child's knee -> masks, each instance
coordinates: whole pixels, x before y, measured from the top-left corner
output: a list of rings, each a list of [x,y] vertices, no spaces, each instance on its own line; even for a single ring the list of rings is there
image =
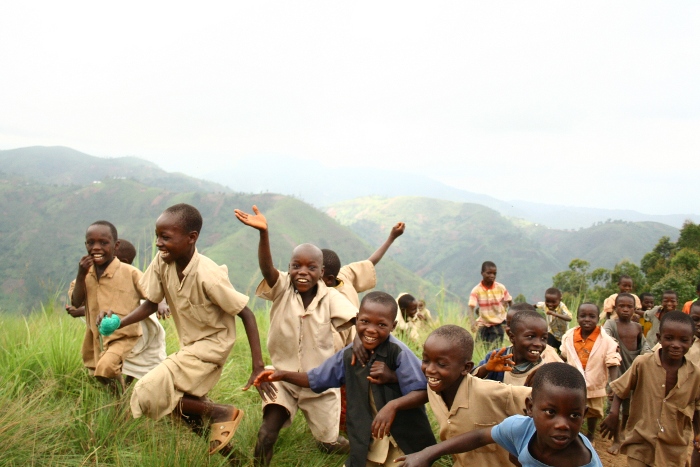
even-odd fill
[[[267,424],[263,423],[260,428],[258,433],[258,437],[257,441],[259,446],[261,446],[265,449],[271,449],[277,441],[279,434],[280,428],[274,427]]]
[[[118,378],[121,374],[122,366],[122,356],[112,352],[105,352],[100,358],[97,363],[94,371],[94,375],[100,377],[110,379]]]

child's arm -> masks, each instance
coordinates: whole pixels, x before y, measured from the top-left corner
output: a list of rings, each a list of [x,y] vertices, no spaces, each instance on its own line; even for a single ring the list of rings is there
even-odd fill
[[[459,435],[424,449],[416,453],[397,458],[395,462],[403,462],[403,467],[428,467],[436,460],[445,455],[454,454],[471,451],[495,442],[491,435],[492,427],[476,430],[465,433]]]
[[[85,279],[90,268],[93,264],[93,259],[91,255],[84,255],[79,262],[79,269],[76,277],[75,284],[71,298],[71,302],[74,307],[80,307],[85,303],[86,295]]]
[[[516,363],[512,360],[513,354],[502,355],[506,352],[506,347],[504,347],[499,350],[491,352],[488,361],[484,364],[479,366],[473,374],[475,376],[484,379],[490,372],[497,372],[512,371],[513,367]]]
[[[157,311],[158,304],[147,300],[146,300],[120,321],[119,329],[146,319],[148,316]],[[96,324],[98,329],[103,318],[112,316],[113,312],[111,310],[107,311],[101,311],[96,320]]]
[[[262,354],[258,329],[255,317],[251,310],[246,306],[238,313],[238,317],[242,320],[251,350],[252,364],[252,373],[246,385],[242,390],[247,390],[264,370],[264,364]],[[261,397],[266,401],[269,399],[271,401],[275,400],[277,390],[274,385],[264,382],[256,386]]]
[[[566,314],[562,313],[558,313],[551,311],[547,308],[546,314],[560,319],[564,321],[569,322],[572,320],[572,317]]]
[[[388,238],[368,259],[370,261],[376,266],[376,265],[382,258],[394,241],[397,238],[403,234],[405,230],[405,224],[402,222],[398,222],[392,229]]]
[[[73,317],[75,318],[80,317],[84,317],[85,315],[85,306],[77,307],[70,305],[66,305],[65,308],[68,314]]]
[[[609,414],[601,423],[600,428],[601,436],[611,439],[617,434],[619,423],[619,410],[622,400],[616,393],[614,395]]]
[[[397,383],[398,379],[395,371],[391,370],[392,369],[383,362],[375,361],[371,366],[369,375],[367,378],[371,383],[376,384],[380,384]]]
[[[258,252],[259,266],[263,276],[269,287],[273,287],[276,284],[279,277],[279,272],[274,266],[271,252],[267,222],[265,217],[260,212],[256,206],[252,206],[255,215],[248,214],[238,209],[234,211],[236,218],[243,223],[256,229],[260,232],[260,236]]]
[[[258,386],[267,382],[283,381],[300,387],[309,388],[310,386],[308,375],[306,372],[296,372],[280,370],[263,370],[256,378],[253,385]]]
[[[400,410],[406,410],[422,406],[428,402],[427,390],[416,390],[396,399],[389,401],[376,415],[372,424],[372,434],[374,438],[381,439],[386,435],[388,435],[396,415],[396,412]]]

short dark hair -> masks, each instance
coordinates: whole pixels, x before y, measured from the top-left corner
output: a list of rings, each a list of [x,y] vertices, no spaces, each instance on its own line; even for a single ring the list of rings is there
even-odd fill
[[[509,311],[515,312],[512,314],[518,313],[524,311],[536,311],[536,307],[532,305],[527,303],[516,303],[512,305],[511,305],[509,309]]]
[[[700,309],[700,300],[693,301],[690,307],[690,311],[692,311],[694,309]]]
[[[632,281],[634,283],[633,279],[630,275],[624,274],[623,274],[618,278],[618,282],[616,283],[620,284],[623,279],[628,279]]]
[[[497,268],[496,264],[494,262],[490,261],[486,261],[482,263],[481,270],[482,273],[486,271],[486,269],[491,267],[496,268]]]
[[[597,304],[593,303],[593,302],[588,301],[580,304],[577,310],[577,312],[584,306],[590,305],[595,307],[598,313],[600,313],[600,309]]]
[[[133,244],[127,240],[121,239],[117,248],[116,253],[117,258],[123,263],[132,264],[137,253],[135,248]]]
[[[615,299],[615,306],[617,306],[619,299],[624,297],[625,298],[630,298],[633,302],[636,308],[636,301],[634,295],[633,295],[629,293],[619,293]]]
[[[678,299],[678,293],[674,290],[672,290],[668,289],[670,290],[665,290],[662,295],[671,295],[669,294],[675,295],[676,299]]]
[[[655,298],[653,294],[649,292],[645,292],[639,295],[640,300],[644,300],[644,298],[648,297]]]
[[[460,352],[460,357],[463,357],[465,362],[467,361],[471,361],[473,354],[474,341],[472,336],[465,328],[455,325],[443,325],[434,330],[428,337],[429,338],[433,336],[450,342],[453,348],[459,352]]]
[[[337,254],[333,250],[327,249],[322,249],[324,270],[324,275],[329,276],[331,275],[336,277],[339,273],[341,267],[341,263],[339,258]]]
[[[369,302],[376,303],[387,306],[391,309],[392,319],[395,321],[398,310],[398,306],[396,300],[389,294],[385,292],[379,291],[373,291],[364,296],[360,304],[361,309],[365,302]]]
[[[519,327],[523,325],[526,321],[531,320],[538,319],[546,322],[545,318],[539,313],[535,311],[531,310],[523,310],[518,312],[512,317],[510,325],[510,330],[512,333],[516,333]]]
[[[561,298],[562,294],[561,290],[557,288],[551,287],[553,288],[548,288],[545,292],[545,296],[548,295],[555,295]]]
[[[686,314],[681,311],[672,311],[667,313],[662,316],[660,323],[659,332],[662,331],[666,323],[673,322],[687,324],[691,330],[691,334],[695,334],[695,324],[690,316]]]
[[[179,218],[182,229],[187,233],[194,231],[200,234],[203,222],[200,212],[193,206],[184,203],[180,203],[169,207],[165,209],[164,213],[175,215]]]
[[[558,362],[542,364],[537,370],[532,381],[532,395],[533,399],[538,396],[546,385],[550,385],[582,392],[584,397],[587,398],[587,393],[586,382],[581,372],[575,367],[566,363]]]
[[[111,222],[104,220],[100,220],[93,222],[90,226],[96,225],[100,225],[108,227],[115,243],[118,239],[118,233],[116,228]]]
[[[399,309],[404,310],[413,302],[416,301],[415,297],[407,293],[399,297],[397,301],[398,301],[398,305]]]

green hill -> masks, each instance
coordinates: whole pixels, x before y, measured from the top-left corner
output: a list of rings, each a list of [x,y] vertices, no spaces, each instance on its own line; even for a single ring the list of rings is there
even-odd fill
[[[433,283],[442,283],[453,293],[465,297],[479,280],[481,263],[486,260],[494,261],[499,267],[498,280],[506,284],[513,295],[522,293],[530,300],[541,299],[545,288],[550,287],[552,275],[566,269],[572,258],[586,259],[594,267],[610,268],[622,259],[639,261],[644,254],[651,250],[662,235],[676,237],[679,230],[663,224],[645,222],[641,223],[611,222],[576,231],[562,231],[510,220],[493,210],[480,205],[413,197],[382,198],[368,197],[334,204],[326,210],[329,215],[350,228],[369,243],[377,242],[385,230],[399,220],[407,222],[407,230],[402,239],[401,248],[396,250],[393,257],[402,264]]]

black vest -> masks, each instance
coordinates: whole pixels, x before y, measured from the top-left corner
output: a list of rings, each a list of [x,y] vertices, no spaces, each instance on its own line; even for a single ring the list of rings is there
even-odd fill
[[[372,363],[376,360],[384,363],[392,370],[396,371],[396,362],[400,353],[405,350],[391,341],[391,337],[376,348],[367,365],[363,367],[359,364],[351,365],[352,347],[347,348],[343,355],[347,401],[347,411],[346,422],[350,445],[350,456],[344,465],[348,467],[364,467],[367,462],[367,456],[371,439],[371,425],[374,419],[369,402],[369,391],[370,389],[378,412],[390,401],[403,396],[398,383],[380,385],[370,384],[367,379]],[[403,452],[409,454],[416,452],[435,444],[435,439],[424,407],[397,411],[396,416],[391,428],[391,434]]]

